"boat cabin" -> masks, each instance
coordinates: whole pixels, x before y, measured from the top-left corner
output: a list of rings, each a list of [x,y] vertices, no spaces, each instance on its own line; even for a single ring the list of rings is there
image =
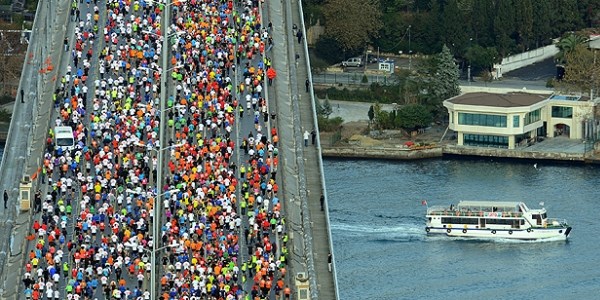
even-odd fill
[[[449,236],[485,238],[490,237],[498,237],[529,240],[533,239],[554,238],[566,239],[571,229],[565,219],[547,218],[546,209],[543,207],[531,210],[524,202],[492,201],[461,201],[456,205],[427,207],[427,223],[425,229],[427,233],[438,234],[444,234]]]
[[[494,201],[460,201],[456,206],[452,205],[443,208],[439,207],[433,207],[428,210],[428,214],[434,216],[439,216],[439,220],[444,227],[447,225],[457,226],[470,225],[479,228],[485,228],[489,226],[518,229],[524,227],[547,226],[547,218],[545,208],[532,210],[528,208],[526,204],[522,202]]]

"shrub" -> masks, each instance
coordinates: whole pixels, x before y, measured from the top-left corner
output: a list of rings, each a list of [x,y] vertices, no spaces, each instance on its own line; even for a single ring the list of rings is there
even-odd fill
[[[318,116],[318,122],[319,130],[325,132],[329,132],[334,131],[340,128],[344,121],[341,117],[337,117],[329,119],[324,117],[325,116]]]
[[[326,89],[315,89],[316,96],[321,99],[327,98],[334,100],[364,102],[395,103],[401,103],[399,92],[400,90],[398,86],[390,86],[380,85],[376,83],[372,83],[368,89],[354,89],[350,90],[344,87],[330,87]]]
[[[13,102],[16,100],[15,98],[7,94],[3,94],[5,95],[0,96],[0,105],[1,105]]]
[[[0,109],[0,122],[10,123],[12,115],[12,114],[5,109]]]

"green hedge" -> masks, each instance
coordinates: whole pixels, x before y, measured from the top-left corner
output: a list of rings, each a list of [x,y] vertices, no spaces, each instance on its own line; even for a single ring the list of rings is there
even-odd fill
[[[0,96],[0,105],[3,105],[8,103],[13,102],[16,100],[14,97],[5,94]]]
[[[5,109],[0,109],[0,122],[10,123],[12,114],[10,113]]]
[[[318,116],[318,122],[319,130],[325,132],[329,132],[333,131],[338,130],[343,123],[344,121],[341,117],[337,117],[329,119],[322,116]]]
[[[343,101],[366,102],[376,102],[389,104],[392,103],[400,103],[400,88],[397,86],[384,86],[374,83],[369,86],[369,89],[354,89],[350,90],[344,87],[343,89],[332,87],[325,89],[316,89],[315,92],[318,98],[322,99],[326,98]]]

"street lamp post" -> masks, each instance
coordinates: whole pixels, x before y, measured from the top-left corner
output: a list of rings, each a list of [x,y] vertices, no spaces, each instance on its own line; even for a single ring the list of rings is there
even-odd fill
[[[468,78],[467,79],[469,83],[470,86],[471,84],[471,63],[469,59],[468,66],[468,75],[467,73]],[[470,38],[469,41],[469,50],[471,47],[471,45],[473,38]]]
[[[167,33],[170,16],[170,5],[186,2],[188,0],[178,0],[165,4],[155,1],[150,0],[149,2],[153,2],[164,6],[163,16],[161,20],[161,34],[163,37],[162,43],[161,58],[160,95],[159,107],[160,111],[159,134],[159,148],[165,143],[165,134],[164,130],[165,116],[165,104],[167,100],[167,84],[168,60],[169,43]],[[153,242],[152,248],[152,252],[151,293],[151,299],[158,299],[156,291],[157,279],[156,273],[157,267],[155,254],[157,250],[157,242]],[[163,179],[163,150],[167,148],[158,149],[157,180],[157,191],[159,194],[162,189]],[[153,208],[155,213],[153,223],[153,239],[158,238],[158,224],[160,224],[160,206],[161,202],[157,201]]]
[[[160,107],[159,140],[161,147],[165,140],[164,127],[165,118],[164,117],[165,104],[167,95],[166,90],[166,79],[167,81],[166,71],[168,64],[167,56],[168,50],[168,40],[166,36],[167,25],[170,18],[170,9],[165,5],[161,26],[162,28],[161,33],[164,35],[161,53],[161,63],[162,67],[161,78],[161,86],[159,107]],[[157,299],[156,287],[157,283],[157,269],[156,255],[158,240],[158,227],[160,223],[160,209],[161,201],[157,201],[153,207],[155,213],[153,221],[153,233],[152,256],[151,262],[152,266],[151,273],[151,299]],[[164,161],[163,151],[158,150],[157,193],[161,193],[162,189],[163,159]]]
[[[412,60],[411,40],[411,33],[410,28],[411,30],[411,25],[409,25],[408,28],[408,38],[409,44],[408,42],[409,58],[409,70],[411,70]]]
[[[151,299],[156,299],[157,269],[156,252],[161,249],[157,248],[159,238],[160,214],[161,211],[160,206],[162,202],[159,199],[164,195],[179,191],[179,189],[175,189],[160,193],[162,190],[162,162],[164,158],[163,155],[164,150],[175,148],[184,145],[182,144],[177,144],[173,145],[151,150],[157,151],[158,160],[157,181],[157,195],[155,198],[155,202],[153,206],[153,237],[151,262],[152,266],[151,273]],[[165,137],[162,128],[158,130],[162,140]],[[161,100],[161,106],[164,106],[164,101]],[[163,122],[161,118],[160,126],[162,127]],[[161,115],[164,115],[164,110],[161,110]]]
[[[142,248],[146,253],[150,252],[151,260],[151,277],[156,277],[157,267],[157,259],[156,254],[157,256],[158,251],[160,251],[167,248],[172,248],[177,246],[179,245],[168,244],[161,247],[157,247],[157,244],[158,240],[153,240],[157,238],[153,238],[152,245],[152,250],[146,249],[147,248]],[[159,299],[154,297],[155,294],[156,296],[156,282],[152,281],[154,282],[151,282],[151,299]]]

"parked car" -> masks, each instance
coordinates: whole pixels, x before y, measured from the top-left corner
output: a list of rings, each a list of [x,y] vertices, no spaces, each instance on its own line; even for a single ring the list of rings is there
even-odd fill
[[[345,67],[361,67],[363,64],[362,59],[359,57],[355,57],[344,61],[342,61],[342,66]]]
[[[379,59],[378,58],[374,56],[370,56],[369,59],[369,63],[378,63],[379,61]]]

